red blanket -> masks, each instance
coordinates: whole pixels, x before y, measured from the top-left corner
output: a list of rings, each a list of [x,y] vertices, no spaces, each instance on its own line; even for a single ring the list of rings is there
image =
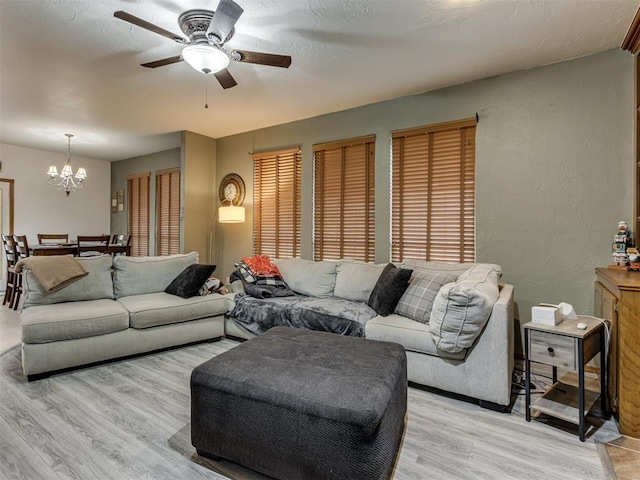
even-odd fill
[[[280,272],[277,266],[271,262],[268,255],[256,255],[252,257],[243,257],[242,262],[246,264],[250,269],[254,275],[265,277],[276,277],[274,276],[282,277]]]

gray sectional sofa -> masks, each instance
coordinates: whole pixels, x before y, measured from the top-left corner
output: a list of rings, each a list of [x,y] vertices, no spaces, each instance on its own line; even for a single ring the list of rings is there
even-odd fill
[[[39,374],[116,358],[224,336],[224,315],[229,310],[230,300],[223,295],[213,294],[184,298],[164,292],[165,288],[188,266],[198,262],[198,254],[193,253],[158,257],[98,256],[77,259],[88,272],[86,276],[57,291],[46,293],[27,262],[23,267],[24,301],[22,313],[22,358],[24,374],[32,378]]]
[[[409,381],[477,399],[483,407],[505,410],[510,405],[512,374],[514,363],[514,322],[513,285],[497,284],[502,271],[499,266],[491,264],[451,264],[406,260],[397,267],[413,270],[411,284],[400,300],[394,312],[387,316],[379,315],[366,304],[385,265],[375,265],[349,260],[315,262],[299,259],[274,259],[284,279],[293,291],[313,298],[311,303],[306,302],[289,307],[280,299],[247,299],[243,294],[234,300],[235,304],[225,322],[225,334],[241,338],[252,338],[260,328],[232,316],[243,311],[246,304],[265,302],[266,307],[254,312],[267,311],[272,303],[283,303],[284,308],[296,309],[296,315],[279,315],[294,326],[304,314],[297,310],[322,311],[330,316],[341,315],[354,325],[339,326],[342,330],[371,339],[395,342],[403,345],[407,353]],[[317,321],[317,325],[330,330],[336,328],[332,321]],[[232,285],[234,292],[243,293],[242,283],[238,281]],[[354,302],[353,308],[343,309],[344,301]]]
[[[485,407],[506,407],[510,404],[514,338],[513,286],[499,283],[500,266],[488,264],[448,264],[407,260],[398,267],[413,270],[411,284],[400,300],[394,312],[386,316],[378,315],[367,303],[385,266],[348,260],[315,262],[301,259],[276,259],[276,263],[290,289],[311,299],[298,312],[298,318],[315,318],[311,313],[322,311],[346,321],[349,327],[339,326],[337,332],[402,344],[406,351],[409,381],[478,399]],[[55,292],[47,294],[27,264],[23,269],[25,299],[22,314],[22,357],[24,374],[32,378],[53,371],[225,336],[248,339],[256,335],[233,315],[243,296],[214,294],[184,298],[165,293],[165,289],[183,269],[199,260],[194,253],[159,257],[90,257],[77,259],[90,274]],[[233,286],[236,293],[243,290],[237,281]],[[307,328],[322,329],[314,324]]]

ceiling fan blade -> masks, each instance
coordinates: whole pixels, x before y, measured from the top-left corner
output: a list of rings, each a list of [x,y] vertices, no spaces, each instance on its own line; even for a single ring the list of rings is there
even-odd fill
[[[237,83],[233,77],[227,69],[224,69],[214,74],[214,75],[219,82],[221,86],[225,89],[231,88],[237,85]]]
[[[152,32],[173,40],[178,43],[183,44],[189,44],[188,40],[181,36],[173,33],[135,16],[123,11],[116,11],[113,16],[132,24],[148,30]]]
[[[158,60],[151,62],[141,64],[141,66],[149,68],[155,68],[175,63],[182,61],[183,59],[181,55],[170,57],[164,59]]]
[[[232,30],[235,24],[244,11],[239,5],[232,0],[220,0],[220,2],[209,25],[206,34],[208,40],[219,45],[223,44]]]
[[[249,63],[265,65],[284,68],[288,68],[291,63],[291,56],[264,53],[241,50],[234,50],[229,54],[235,61]]]

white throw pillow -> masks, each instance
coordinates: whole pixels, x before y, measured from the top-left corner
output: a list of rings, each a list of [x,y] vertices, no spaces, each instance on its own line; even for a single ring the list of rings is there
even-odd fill
[[[472,346],[475,340],[482,331],[492,312],[493,307],[499,296],[498,281],[502,273],[500,267],[490,264],[478,264],[460,275],[455,283],[450,283],[443,286],[435,297],[429,323],[429,328],[438,349],[452,353],[456,353]]]
[[[333,296],[336,282],[336,272],[337,262],[333,261],[322,261],[316,262],[308,260],[296,258],[289,258],[285,259],[274,259],[273,262],[281,272],[283,280],[286,282],[290,289],[297,293],[310,296],[319,297],[328,297]]]
[[[347,259],[343,259],[338,262],[336,270],[336,279],[334,291],[334,296],[357,302],[368,302],[371,293],[386,264],[372,264],[354,260]]]

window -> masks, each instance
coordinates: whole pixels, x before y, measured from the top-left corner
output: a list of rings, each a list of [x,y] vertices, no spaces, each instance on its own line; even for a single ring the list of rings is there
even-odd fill
[[[180,253],[180,186],[181,180],[180,169],[169,169],[156,172],[156,255],[167,255]]]
[[[455,263],[475,261],[475,134],[476,118],[392,132],[392,192],[391,259],[395,262],[408,258]]]
[[[314,260],[351,258],[369,262],[374,260],[375,234],[374,212],[374,189],[375,135],[348,140],[314,145]]]
[[[301,154],[298,148],[254,154],[254,209],[253,242],[254,254],[260,254],[269,255],[274,258],[294,258],[300,256],[300,219],[301,203],[300,196],[301,174]]]
[[[131,235],[131,254],[134,256],[144,256],[149,255],[149,197],[150,173],[141,173],[127,176],[128,204],[128,230]]]

